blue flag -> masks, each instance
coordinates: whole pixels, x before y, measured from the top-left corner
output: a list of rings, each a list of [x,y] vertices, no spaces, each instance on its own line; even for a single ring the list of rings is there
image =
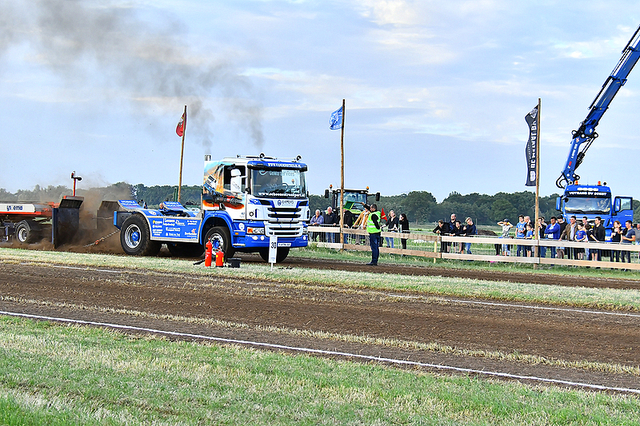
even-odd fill
[[[330,119],[330,129],[333,130],[341,129],[343,125],[343,109],[341,106],[340,108],[332,113]]]

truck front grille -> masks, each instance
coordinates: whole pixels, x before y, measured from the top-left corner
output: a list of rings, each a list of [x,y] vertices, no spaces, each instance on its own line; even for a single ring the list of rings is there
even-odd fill
[[[294,207],[282,207],[274,208],[272,207],[267,209],[268,213],[267,215],[268,219],[266,226],[266,231],[267,235],[272,235],[286,237],[297,237],[302,235],[303,231],[303,219],[301,216],[301,209]]]

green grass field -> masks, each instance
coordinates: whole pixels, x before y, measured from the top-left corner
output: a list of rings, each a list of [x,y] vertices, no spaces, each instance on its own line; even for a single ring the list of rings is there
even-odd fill
[[[274,353],[228,346],[169,341],[158,338],[140,338],[102,330],[3,317],[0,322],[0,424],[7,425],[109,425],[217,424],[252,425],[358,424],[375,425],[397,424],[448,425],[635,425],[640,417],[640,400],[634,397],[530,386],[464,377],[444,377],[374,365]]]
[[[0,316],[0,425],[176,425],[228,424],[241,425],[270,424],[464,425],[636,425],[640,416],[640,397],[532,386],[466,377],[448,377],[369,364],[269,352],[224,345],[169,341],[163,338],[139,337],[94,328],[58,325]],[[542,301],[583,306],[602,306],[635,311],[640,309],[640,292],[634,291],[583,289],[430,277],[381,277],[376,274],[312,271],[254,264],[235,269],[216,269],[219,276],[270,279],[297,285],[332,284],[345,287],[388,289],[409,289],[430,294],[476,296],[506,300]],[[175,273],[212,274],[211,270],[193,266],[192,262],[161,258],[143,258],[5,249],[0,249],[1,262],[69,264],[91,267],[119,267]],[[309,250],[296,252],[296,256],[344,256],[330,251]],[[600,272],[614,275],[620,271]]]

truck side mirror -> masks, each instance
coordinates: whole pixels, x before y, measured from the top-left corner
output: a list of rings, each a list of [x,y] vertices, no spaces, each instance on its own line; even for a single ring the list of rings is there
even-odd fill
[[[325,192],[324,197],[328,199],[329,197],[329,189],[326,189]]]
[[[380,192],[377,192],[375,195],[375,199],[377,202],[380,201],[380,196],[381,198]]]
[[[562,211],[561,206],[562,201],[562,197],[557,197],[556,202],[556,210],[558,211]]]

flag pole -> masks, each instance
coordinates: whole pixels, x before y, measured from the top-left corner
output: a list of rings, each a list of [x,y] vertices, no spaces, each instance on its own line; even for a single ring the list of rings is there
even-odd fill
[[[187,105],[185,105],[184,109],[183,118],[184,116],[183,122],[182,141],[181,152],[180,165],[179,182],[178,189],[177,202],[181,202],[181,190],[182,182],[183,162],[184,144],[185,140],[187,116]]]
[[[539,193],[540,171],[540,127],[541,105],[541,97],[538,100],[538,111],[536,119],[537,132],[536,137],[536,185],[535,208],[535,239],[539,239],[539,235],[538,226],[540,213],[539,210]],[[538,258],[539,256],[539,247],[540,246],[536,247]]]
[[[340,216],[340,238],[341,250],[345,249],[344,248],[344,235],[343,231],[344,223],[344,165],[344,131],[346,114],[346,110],[345,99],[343,99],[342,108],[342,115],[341,138],[341,181],[340,210],[339,208]]]

